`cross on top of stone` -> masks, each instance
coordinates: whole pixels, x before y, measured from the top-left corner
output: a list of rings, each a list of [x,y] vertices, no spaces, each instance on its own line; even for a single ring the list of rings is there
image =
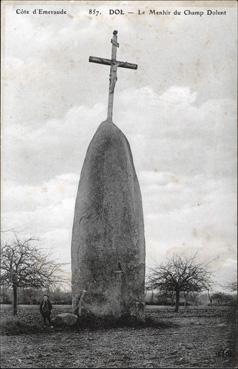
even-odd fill
[[[117,68],[120,67],[125,68],[132,69],[136,70],[138,66],[135,64],[130,63],[126,62],[117,61],[116,58],[117,48],[119,48],[119,44],[117,41],[117,37],[118,31],[115,30],[113,33],[113,38],[111,39],[112,47],[111,59],[107,59],[99,57],[95,57],[91,56],[89,58],[89,62],[97,63],[99,64],[110,65],[109,86],[108,108],[108,112],[107,119],[108,121],[112,122],[113,108],[114,89],[117,79]]]

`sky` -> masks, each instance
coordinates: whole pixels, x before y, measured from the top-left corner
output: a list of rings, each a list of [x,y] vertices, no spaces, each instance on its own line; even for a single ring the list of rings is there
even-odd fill
[[[236,270],[236,59],[236,34],[237,20],[235,2],[206,2],[144,1],[114,2],[27,2],[3,2],[3,12],[2,143],[2,238],[11,238],[13,229],[21,238],[32,236],[39,238],[39,247],[50,251],[55,260],[68,263],[66,269],[70,272],[70,248],[75,201],[81,169],[88,145],[99,124],[106,118],[107,108],[109,67],[88,62],[89,55],[110,58],[111,52],[110,40],[114,29],[118,30],[119,48],[116,54],[119,60],[138,64],[138,70],[119,69],[114,101],[114,122],[124,133],[130,142],[135,166],[141,188],[144,213],[147,268],[165,262],[173,253],[190,256],[196,254],[199,261],[206,263],[213,274],[216,282],[214,288],[222,288],[235,278]],[[66,15],[32,15],[34,9],[55,10],[66,9]],[[148,15],[150,9],[171,11],[171,15]],[[225,15],[206,15],[206,9],[226,11]],[[109,9],[122,9],[125,15],[109,15]],[[89,14],[89,9],[99,10],[101,14],[97,16]],[[16,14],[17,9],[28,10],[30,14]],[[205,13],[185,15],[184,10]],[[146,11],[144,15],[138,15],[138,9]],[[180,11],[182,15],[173,15],[175,10]]]

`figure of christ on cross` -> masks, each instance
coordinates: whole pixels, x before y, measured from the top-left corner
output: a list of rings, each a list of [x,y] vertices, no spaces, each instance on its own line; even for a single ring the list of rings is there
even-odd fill
[[[132,63],[117,61],[116,58],[117,48],[119,47],[119,43],[117,41],[117,33],[116,29],[113,33],[113,37],[111,40],[112,46],[112,50],[111,59],[107,59],[103,58],[90,56],[89,58],[89,62],[92,62],[106,65],[110,65],[109,87],[108,107],[108,111],[107,120],[111,122],[112,122],[113,108],[114,89],[117,79],[117,68],[119,67],[137,70],[137,65]]]

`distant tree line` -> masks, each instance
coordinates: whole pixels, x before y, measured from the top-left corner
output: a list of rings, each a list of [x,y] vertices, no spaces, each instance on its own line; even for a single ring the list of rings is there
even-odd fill
[[[185,295],[182,292],[180,298],[179,306],[197,306],[201,305],[220,306],[235,304],[237,296],[233,293],[216,292],[209,295],[205,292],[198,293],[194,293],[190,293]],[[164,291],[147,289],[145,299],[146,304],[151,305],[171,306],[175,306],[175,294],[168,293]]]
[[[229,305],[235,303],[236,299],[236,296],[234,295],[222,292],[216,292],[211,295],[210,301],[210,305]]]
[[[36,305],[40,303],[42,299],[43,294],[47,291],[43,289],[25,288],[18,288],[17,304],[30,305]],[[66,291],[58,287],[54,288],[56,289],[51,289],[46,292],[50,295],[51,302],[54,304],[63,305],[71,305],[72,301],[71,291]],[[0,304],[12,304],[12,289],[6,286],[1,288],[0,293]]]

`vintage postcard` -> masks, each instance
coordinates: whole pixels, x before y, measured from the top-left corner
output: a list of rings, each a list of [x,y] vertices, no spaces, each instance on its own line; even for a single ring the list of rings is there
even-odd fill
[[[237,1],[52,1],[4,0],[2,4],[2,67],[1,204],[0,347],[2,368],[135,368],[219,368],[237,368],[236,320],[237,306],[236,192],[237,40]]]

